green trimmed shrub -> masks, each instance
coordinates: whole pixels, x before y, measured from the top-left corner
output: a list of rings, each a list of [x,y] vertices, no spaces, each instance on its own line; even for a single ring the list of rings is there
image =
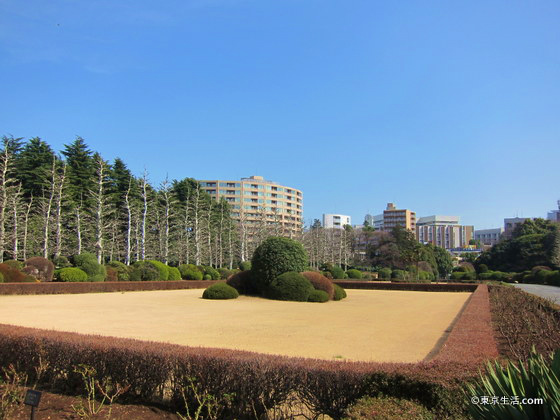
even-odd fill
[[[348,269],[346,273],[350,279],[362,279],[363,277],[363,275],[361,271],[354,269]]]
[[[339,301],[347,297],[346,291],[340,286],[336,284],[334,284],[334,295],[333,300],[335,301]]]
[[[329,295],[324,291],[315,289],[309,294],[308,301],[311,302],[317,302],[321,303],[326,302],[329,300]]]
[[[392,275],[392,270],[389,268],[382,268],[378,270],[379,278],[386,279],[391,279]]]
[[[407,400],[384,396],[373,397],[367,396],[360,399],[347,409],[345,420],[368,420],[372,419],[379,420],[431,420],[435,417],[427,408],[420,404]]]
[[[192,271],[196,271],[200,272],[201,275],[199,279],[191,278],[188,279],[195,280],[201,280],[203,274],[196,265],[192,264],[182,264],[178,266],[178,268],[181,274],[181,278],[183,279],[187,279],[187,274],[189,274],[192,278],[193,276]]]
[[[54,272],[54,264],[46,258],[42,257],[31,257],[25,261],[25,267],[21,271],[26,274],[32,276],[42,282],[48,282],[52,281]]]
[[[418,280],[420,281],[432,282],[435,278],[433,273],[421,270],[418,273]]]
[[[159,274],[158,279],[159,280],[163,281],[167,281],[169,277],[169,273],[168,266],[165,264],[159,261],[155,260],[147,260],[145,261],[153,265],[157,270]]]
[[[182,274],[182,278],[186,280],[202,280],[204,276],[198,269],[195,270],[189,269],[183,272]]]
[[[480,264],[479,269],[479,273],[487,273],[489,270],[488,266],[485,264]]]
[[[251,261],[243,261],[239,263],[239,269],[242,271],[248,271],[252,269],[252,265]]]
[[[7,260],[2,263],[6,264],[12,268],[21,271],[25,266],[24,262],[16,260],[10,259],[12,260]]]
[[[0,283],[4,283],[4,277],[2,273],[0,273]]]
[[[89,276],[87,281],[96,282],[104,281],[106,276],[106,271],[105,267],[97,262],[96,256],[90,253],[85,253],[78,255],[74,255],[73,260],[75,267],[82,269]]]
[[[408,272],[404,270],[397,269],[392,271],[392,279],[399,280],[408,280],[409,276],[409,274]]]
[[[345,273],[343,269],[341,267],[337,266],[333,266],[329,271],[330,271],[333,277],[333,279],[344,279],[345,277]]]
[[[293,271],[281,274],[268,285],[266,292],[267,297],[278,300],[297,301],[306,302],[308,299],[311,292],[315,290],[310,282],[304,276],[297,272]]]
[[[72,265],[69,260],[66,256],[60,256],[53,259],[53,263],[55,267],[55,269],[59,269],[63,268],[72,267]]]
[[[236,299],[239,295],[238,291],[234,288],[225,283],[221,282],[208,287],[203,293],[202,298],[205,299]]]
[[[480,272],[478,276],[479,280],[489,280],[493,279],[494,272],[492,271],[488,271],[484,272]]]
[[[334,286],[331,280],[322,275],[320,272],[312,271],[306,271],[301,274],[308,280],[309,280],[313,287],[317,290],[321,290],[327,293],[329,299],[333,299],[334,293]]]
[[[168,271],[169,275],[168,280],[172,281],[176,281],[181,280],[181,274],[177,267],[168,266]]]
[[[58,281],[65,282],[88,282],[88,277],[87,273],[82,270],[78,268],[72,267],[66,267],[61,269],[57,270],[57,275],[56,277]]]
[[[486,363],[486,375],[482,374],[476,384],[465,384],[465,391],[469,398],[484,396],[507,397],[509,402],[514,395],[520,398],[543,399],[545,404],[468,404],[469,411],[473,419],[477,420],[494,419],[498,420],[523,419],[557,419],[560,415],[560,350],[556,350],[554,354],[549,356],[542,356],[533,348],[525,365],[521,362],[515,363],[510,361],[504,366],[498,361]]]
[[[117,261],[111,261],[105,265],[108,271],[110,267],[112,269],[116,272],[116,281],[129,281],[130,279],[130,267],[125,265],[124,263]]]
[[[255,295],[259,293],[253,279],[253,273],[250,269],[246,271],[240,271],[234,274],[227,279],[227,284],[233,287],[241,294],[250,295]]]
[[[203,280],[212,280],[212,276],[209,274],[204,274],[203,276]]]
[[[276,281],[279,276],[287,272],[303,272],[308,265],[308,261],[307,254],[302,244],[292,239],[281,237],[270,237],[257,247],[253,255],[251,271],[255,274],[254,279],[259,290],[264,292],[272,282]]]
[[[210,275],[211,278],[209,279],[214,280],[220,280],[220,274],[217,270],[210,266],[203,266],[203,274],[206,275]]]
[[[130,273],[130,281],[156,281],[159,279],[160,273],[154,265],[146,261],[138,261],[133,264],[132,269]]]

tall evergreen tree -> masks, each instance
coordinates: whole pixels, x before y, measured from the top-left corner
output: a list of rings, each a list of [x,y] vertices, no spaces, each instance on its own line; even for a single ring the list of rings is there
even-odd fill
[[[68,189],[72,198],[75,203],[86,202],[91,192],[94,188],[95,183],[96,171],[95,161],[92,152],[81,137],[77,137],[75,141],[69,145],[65,145],[65,148],[62,152],[66,159],[67,167]]]
[[[49,175],[52,167],[53,161],[56,157],[54,152],[49,145],[38,137],[34,137],[27,142],[17,156],[16,164],[17,170],[17,176],[22,186],[24,197],[39,197],[43,195],[44,190],[49,184]]]

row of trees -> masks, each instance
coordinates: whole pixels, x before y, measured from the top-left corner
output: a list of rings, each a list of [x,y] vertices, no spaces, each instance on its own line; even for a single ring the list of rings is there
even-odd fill
[[[64,255],[79,254],[86,251],[95,253],[99,262],[106,259],[123,261],[128,264],[134,260],[157,259],[166,263],[170,261],[231,267],[236,263],[239,255],[236,226],[231,219],[229,203],[215,201],[192,179],[164,181],[157,187],[151,186],[147,171],[139,177],[134,177],[123,161],[117,158],[110,164],[98,153],[92,152],[81,137],[66,146],[58,156],[48,144],[37,137],[25,142],[21,138],[3,137],[0,161],[0,259],[23,259],[36,255],[55,258]]]

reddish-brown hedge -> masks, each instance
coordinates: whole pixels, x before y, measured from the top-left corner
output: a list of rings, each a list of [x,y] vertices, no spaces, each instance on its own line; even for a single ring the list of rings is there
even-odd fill
[[[41,294],[68,294],[91,293],[109,292],[132,291],[169,290],[205,288],[217,282],[218,281],[160,281],[118,282],[90,282],[68,283],[59,283],[55,282],[47,283],[0,283],[0,295]]]
[[[329,300],[332,300],[334,295],[334,288],[332,280],[329,279],[320,273],[313,271],[306,271],[301,274],[312,284],[315,289],[325,291],[329,297]]]
[[[20,271],[7,264],[0,263],[0,272],[3,276],[6,283],[10,282],[19,283],[24,282],[26,275]]]
[[[381,290],[392,290],[415,291],[451,292],[473,292],[477,289],[477,284],[453,283],[390,283],[384,282],[364,281],[342,280],[337,280],[333,282],[346,289],[358,289]]]

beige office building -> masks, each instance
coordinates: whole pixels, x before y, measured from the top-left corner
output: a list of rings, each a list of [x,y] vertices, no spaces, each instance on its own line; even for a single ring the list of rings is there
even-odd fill
[[[301,191],[291,187],[280,185],[275,182],[269,181],[260,176],[252,176],[238,181],[228,180],[200,180],[199,182],[202,188],[218,201],[223,197],[231,206],[232,210],[231,214],[233,219],[251,226],[263,222],[263,217],[267,219],[268,224],[280,224],[283,234],[301,233],[303,224],[303,195]]]
[[[404,227],[409,230],[415,233],[416,231],[416,215],[413,211],[406,209],[397,209],[394,203],[388,203],[386,209],[383,213],[383,231],[391,231],[394,227],[398,225]]]
[[[432,216],[422,217],[417,220],[416,231],[416,236],[418,241],[425,244],[429,243],[446,249],[467,248],[471,239],[473,240],[474,226],[465,226],[459,224],[460,218],[456,216],[450,216],[434,215]]]

